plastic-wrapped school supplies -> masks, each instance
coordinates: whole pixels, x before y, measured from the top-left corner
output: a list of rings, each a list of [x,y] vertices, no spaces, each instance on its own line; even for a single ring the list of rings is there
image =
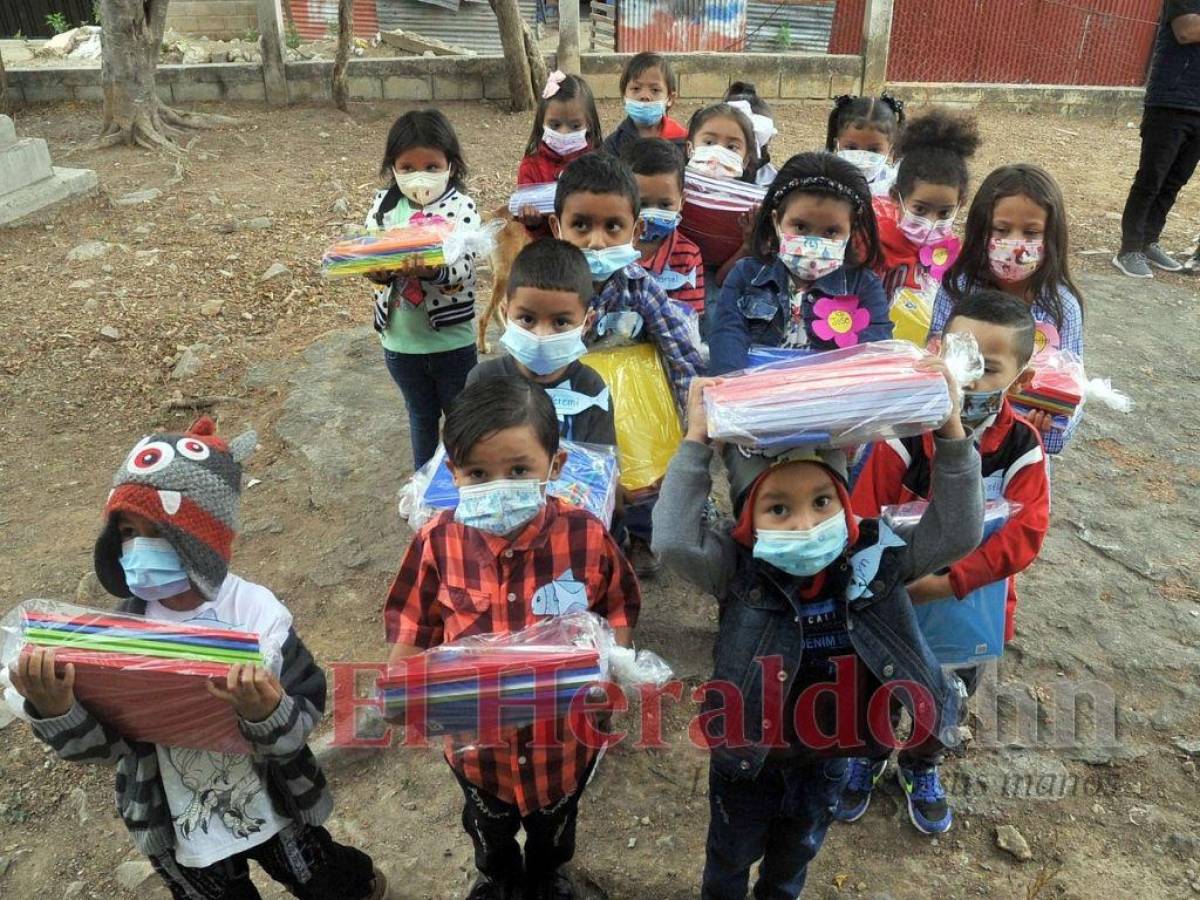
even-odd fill
[[[738,180],[714,178],[689,170],[685,175],[681,230],[697,244],[707,265],[720,265],[740,249],[743,241],[741,217],[762,203],[768,188]]]
[[[907,341],[919,347],[925,347],[932,319],[932,300],[928,294],[908,287],[902,287],[896,292],[891,303],[889,315],[893,325],[893,338]],[[934,295],[938,286],[934,285]]]
[[[546,183],[530,184],[518,187],[511,196],[508,205],[509,212],[514,216],[520,215],[522,209],[528,206],[533,206],[541,215],[547,215],[554,212],[554,206],[557,182]]]
[[[209,693],[204,682],[215,679],[222,682],[234,663],[270,664],[278,661],[280,647],[260,647],[258,634],[161,621],[137,616],[95,610],[44,600],[30,600],[13,609],[0,624],[4,639],[0,662],[5,668],[35,648],[54,648],[58,672],[71,662],[76,672],[74,691],[78,700],[99,719],[127,738],[178,747],[212,750],[227,753],[250,753],[251,747],[239,731],[233,707]]]
[[[435,217],[428,217],[428,221],[382,231],[375,231],[340,241],[326,250],[322,260],[322,273],[331,278],[361,275],[373,271],[403,270],[412,267],[437,267],[454,264],[466,253],[485,255],[491,252],[497,232],[503,223],[497,222],[479,226],[463,226]]]
[[[972,665],[1003,654],[1008,583],[1006,578],[979,588],[960,599],[953,597],[915,605],[914,609],[921,632],[940,664],[950,666]],[[899,533],[904,534],[915,526],[929,505],[924,500],[896,506],[886,506],[881,511],[882,517]],[[984,517],[984,542],[994,534],[1021,508],[1020,504],[1000,499],[986,502]]]
[[[669,667],[655,654],[616,646],[613,630],[604,619],[582,609],[549,617],[515,633],[475,635],[439,646],[394,664],[377,683],[386,719],[403,723],[423,733],[486,737],[491,732],[566,717],[573,702],[583,703],[591,686],[610,679],[623,685],[652,684],[662,686],[673,676]]]
[[[1011,401],[1023,410],[1038,409],[1069,420],[1084,401],[1087,383],[1082,362],[1071,352],[1050,350],[1046,352],[1036,365],[1034,376],[1030,382],[1023,386],[1014,388],[1010,393]]]
[[[548,484],[547,493],[574,505],[587,509],[610,527],[615,506],[618,478],[617,451],[611,446],[562,441],[560,447],[567,452],[567,459],[558,479]],[[459,495],[450,472],[445,463],[445,449],[440,444],[435,454],[412,478],[406,492],[412,500],[407,517],[413,529],[418,529],[441,510],[455,508],[458,504]]]
[[[673,393],[658,352],[652,344],[644,342],[586,354],[580,361],[596,370],[611,390],[620,463],[620,484],[629,491],[639,491],[652,487],[663,477],[683,435]]]
[[[916,365],[929,355],[905,342],[885,341],[801,357],[736,373],[705,389],[704,397],[710,437],[760,449],[805,446],[846,446],[919,434],[943,425],[952,408],[947,382],[939,372],[921,370]]]

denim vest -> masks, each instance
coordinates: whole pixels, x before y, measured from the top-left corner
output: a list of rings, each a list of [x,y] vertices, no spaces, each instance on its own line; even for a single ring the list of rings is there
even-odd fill
[[[948,748],[961,745],[959,726],[966,709],[966,692],[959,677],[942,671],[921,635],[903,582],[902,540],[878,520],[864,520],[860,525],[860,539],[849,553],[826,569],[827,590],[848,603],[847,628],[854,651],[881,685],[907,680],[925,691],[896,691],[894,696],[903,702],[913,720],[929,721],[935,715],[933,734]],[[737,571],[722,602],[718,635],[714,650],[714,680],[732,684],[742,696],[745,746],[724,746],[725,727],[709,728],[709,739],[717,739],[712,749],[712,765],[719,774],[732,779],[752,780],[757,776],[772,747],[763,742],[763,658],[780,657],[783,667],[771,670],[785,699],[790,696],[803,649],[803,610],[796,593],[801,581],[753,558],[748,550],[739,549]],[[703,711],[710,712],[723,708],[722,694],[706,691]],[[726,725],[718,715],[710,721]],[[937,709],[926,708],[931,699]]]

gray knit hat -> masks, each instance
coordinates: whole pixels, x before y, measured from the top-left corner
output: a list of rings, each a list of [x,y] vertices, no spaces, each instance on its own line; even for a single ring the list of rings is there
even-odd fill
[[[824,465],[840,480],[843,486],[848,486],[848,464],[845,452],[838,449],[789,449],[773,452],[754,451],[734,444],[726,444],[723,451],[723,457],[728,474],[734,517],[738,517],[747,492],[763,473],[774,466],[792,462],[810,461]]]

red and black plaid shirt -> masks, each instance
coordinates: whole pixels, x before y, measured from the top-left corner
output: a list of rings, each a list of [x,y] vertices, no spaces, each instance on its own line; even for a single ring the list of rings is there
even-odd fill
[[[694,272],[695,285],[686,284],[673,290],[663,287],[670,299],[688,306],[698,314],[703,312],[705,307],[705,278],[703,258],[697,245],[676,228],[659,246],[651,259],[642,261],[643,267],[653,275],[658,276],[668,267],[674,272],[687,278]]]
[[[614,628],[635,627],[640,607],[640,589],[632,569],[600,521],[589,513],[549,497],[543,511],[512,540],[458,524],[450,511],[443,512],[417,533],[405,556],[387,599],[384,610],[387,640],[425,649],[469,635],[516,632],[543,618],[533,612],[533,598],[538,589],[554,582],[574,581],[583,584],[590,611],[606,619]],[[574,738],[581,724],[563,720],[500,732],[505,746],[477,747],[447,738],[447,759],[468,781],[504,801],[518,806],[523,815],[552,805],[577,790],[578,781],[597,752]]]

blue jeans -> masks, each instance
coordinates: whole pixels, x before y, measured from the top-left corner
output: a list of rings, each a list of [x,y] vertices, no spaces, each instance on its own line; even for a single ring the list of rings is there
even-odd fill
[[[403,394],[408,412],[415,469],[419,469],[435,454],[439,441],[439,420],[464,387],[468,374],[477,362],[476,347],[472,344],[455,350],[426,354],[407,354],[384,350],[385,363],[391,376]]]
[[[710,816],[701,900],[745,900],[751,866],[759,859],[764,860],[753,893],[755,900],[796,900],[805,884],[807,866],[821,847],[846,779],[848,760],[837,758],[808,763],[768,760],[754,781],[730,781],[710,768],[709,790]]]

